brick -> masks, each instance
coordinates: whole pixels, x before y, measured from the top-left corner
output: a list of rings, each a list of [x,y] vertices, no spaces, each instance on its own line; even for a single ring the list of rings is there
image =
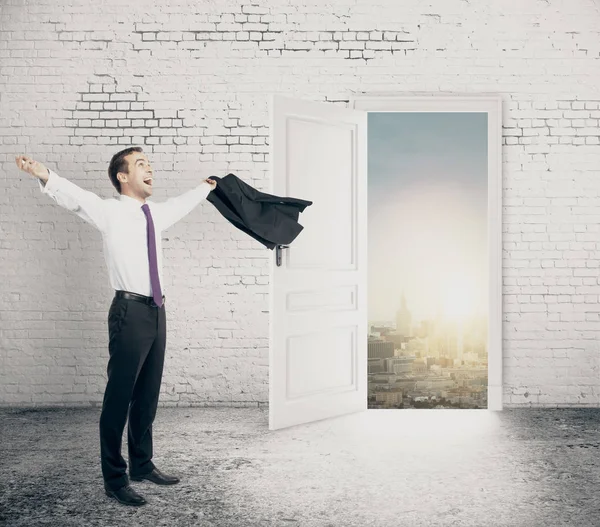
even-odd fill
[[[235,9],[190,15],[183,6],[170,5],[167,14],[152,6],[128,29],[81,5],[77,9],[85,25],[69,20],[72,4],[59,0],[52,15],[36,10],[36,19],[44,28],[0,33],[0,160],[8,164],[16,148],[29,152],[81,186],[105,197],[115,196],[106,172],[110,155],[132,143],[145,146],[162,186],[156,197],[179,194],[204,175],[234,171],[259,188],[268,189],[270,150],[267,93],[295,91],[294,97],[322,101],[346,108],[349,92],[400,92],[503,93],[502,249],[504,394],[507,405],[576,404],[589,396],[600,405],[597,343],[600,336],[600,256],[597,219],[600,100],[593,88],[597,85],[597,36],[589,22],[598,18],[590,2],[570,11],[568,28],[549,18],[543,1],[524,10],[515,3],[504,8],[504,19],[473,3],[456,24],[452,6],[432,5],[432,15],[422,15],[417,1],[371,5],[359,0],[349,15],[324,5],[242,4]],[[105,381],[107,308],[112,294],[107,283],[88,279],[105,275],[101,237],[89,224],[49,203],[26,178],[0,191],[0,275],[0,343],[10,382],[0,382],[0,404],[100,404]],[[268,256],[258,244],[201,206],[167,234],[165,260],[173,296],[177,298],[169,329],[170,363],[166,366],[161,404],[229,404],[242,387],[249,401],[267,402],[265,366],[268,354]],[[31,283],[51,284],[43,296],[28,294]],[[74,302],[67,292],[85,286],[84,301]],[[533,31],[531,20],[543,20],[553,31]],[[13,14],[0,12],[0,21],[6,25]],[[73,56],[84,57],[72,68]]]

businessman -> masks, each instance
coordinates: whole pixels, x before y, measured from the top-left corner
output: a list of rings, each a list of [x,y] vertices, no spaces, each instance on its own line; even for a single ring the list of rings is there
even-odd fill
[[[99,424],[101,467],[106,495],[125,505],[144,505],[147,501],[130,486],[130,481],[146,480],[161,485],[178,484],[179,478],[162,473],[153,463],[152,425],[156,414],[163,369],[166,341],[166,324],[161,237],[160,233],[181,219],[206,198],[218,183],[206,178],[196,187],[185,193],[162,202],[151,201],[154,171],[141,147],[130,147],[115,154],[110,161],[108,173],[111,182],[119,194],[118,198],[104,199],[83,189],[27,156],[16,156],[17,167],[38,179],[41,192],[98,229],[102,233],[104,254],[111,286],[116,291],[108,312],[109,356],[107,371],[108,376]],[[121,454],[122,436],[128,416],[129,478],[126,463]]]

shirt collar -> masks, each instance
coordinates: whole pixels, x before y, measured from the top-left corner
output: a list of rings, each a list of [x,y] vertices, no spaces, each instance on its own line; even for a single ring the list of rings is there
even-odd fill
[[[125,204],[128,206],[141,208],[144,205],[139,200],[123,194],[119,194],[119,200],[120,202]],[[148,204],[153,203],[147,199],[146,199],[145,203]]]

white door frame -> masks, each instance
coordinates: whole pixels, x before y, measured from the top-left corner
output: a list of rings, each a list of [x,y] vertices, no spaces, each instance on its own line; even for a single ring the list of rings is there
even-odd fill
[[[488,116],[488,270],[489,293],[488,320],[488,410],[500,411],[503,407],[502,368],[502,152],[502,99],[499,94],[441,95],[436,94],[424,95],[400,95],[387,93],[371,94],[355,94],[350,97],[349,107],[361,110],[383,112],[486,112]]]

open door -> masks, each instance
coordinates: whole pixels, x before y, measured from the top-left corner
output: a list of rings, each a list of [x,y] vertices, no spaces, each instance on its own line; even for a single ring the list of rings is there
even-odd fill
[[[332,104],[292,99],[275,95],[272,101],[271,151],[272,161],[272,194],[314,201],[300,215],[299,222],[305,227],[292,244],[274,250],[271,263],[270,306],[269,429],[273,430],[367,409],[367,112],[339,107]]]

